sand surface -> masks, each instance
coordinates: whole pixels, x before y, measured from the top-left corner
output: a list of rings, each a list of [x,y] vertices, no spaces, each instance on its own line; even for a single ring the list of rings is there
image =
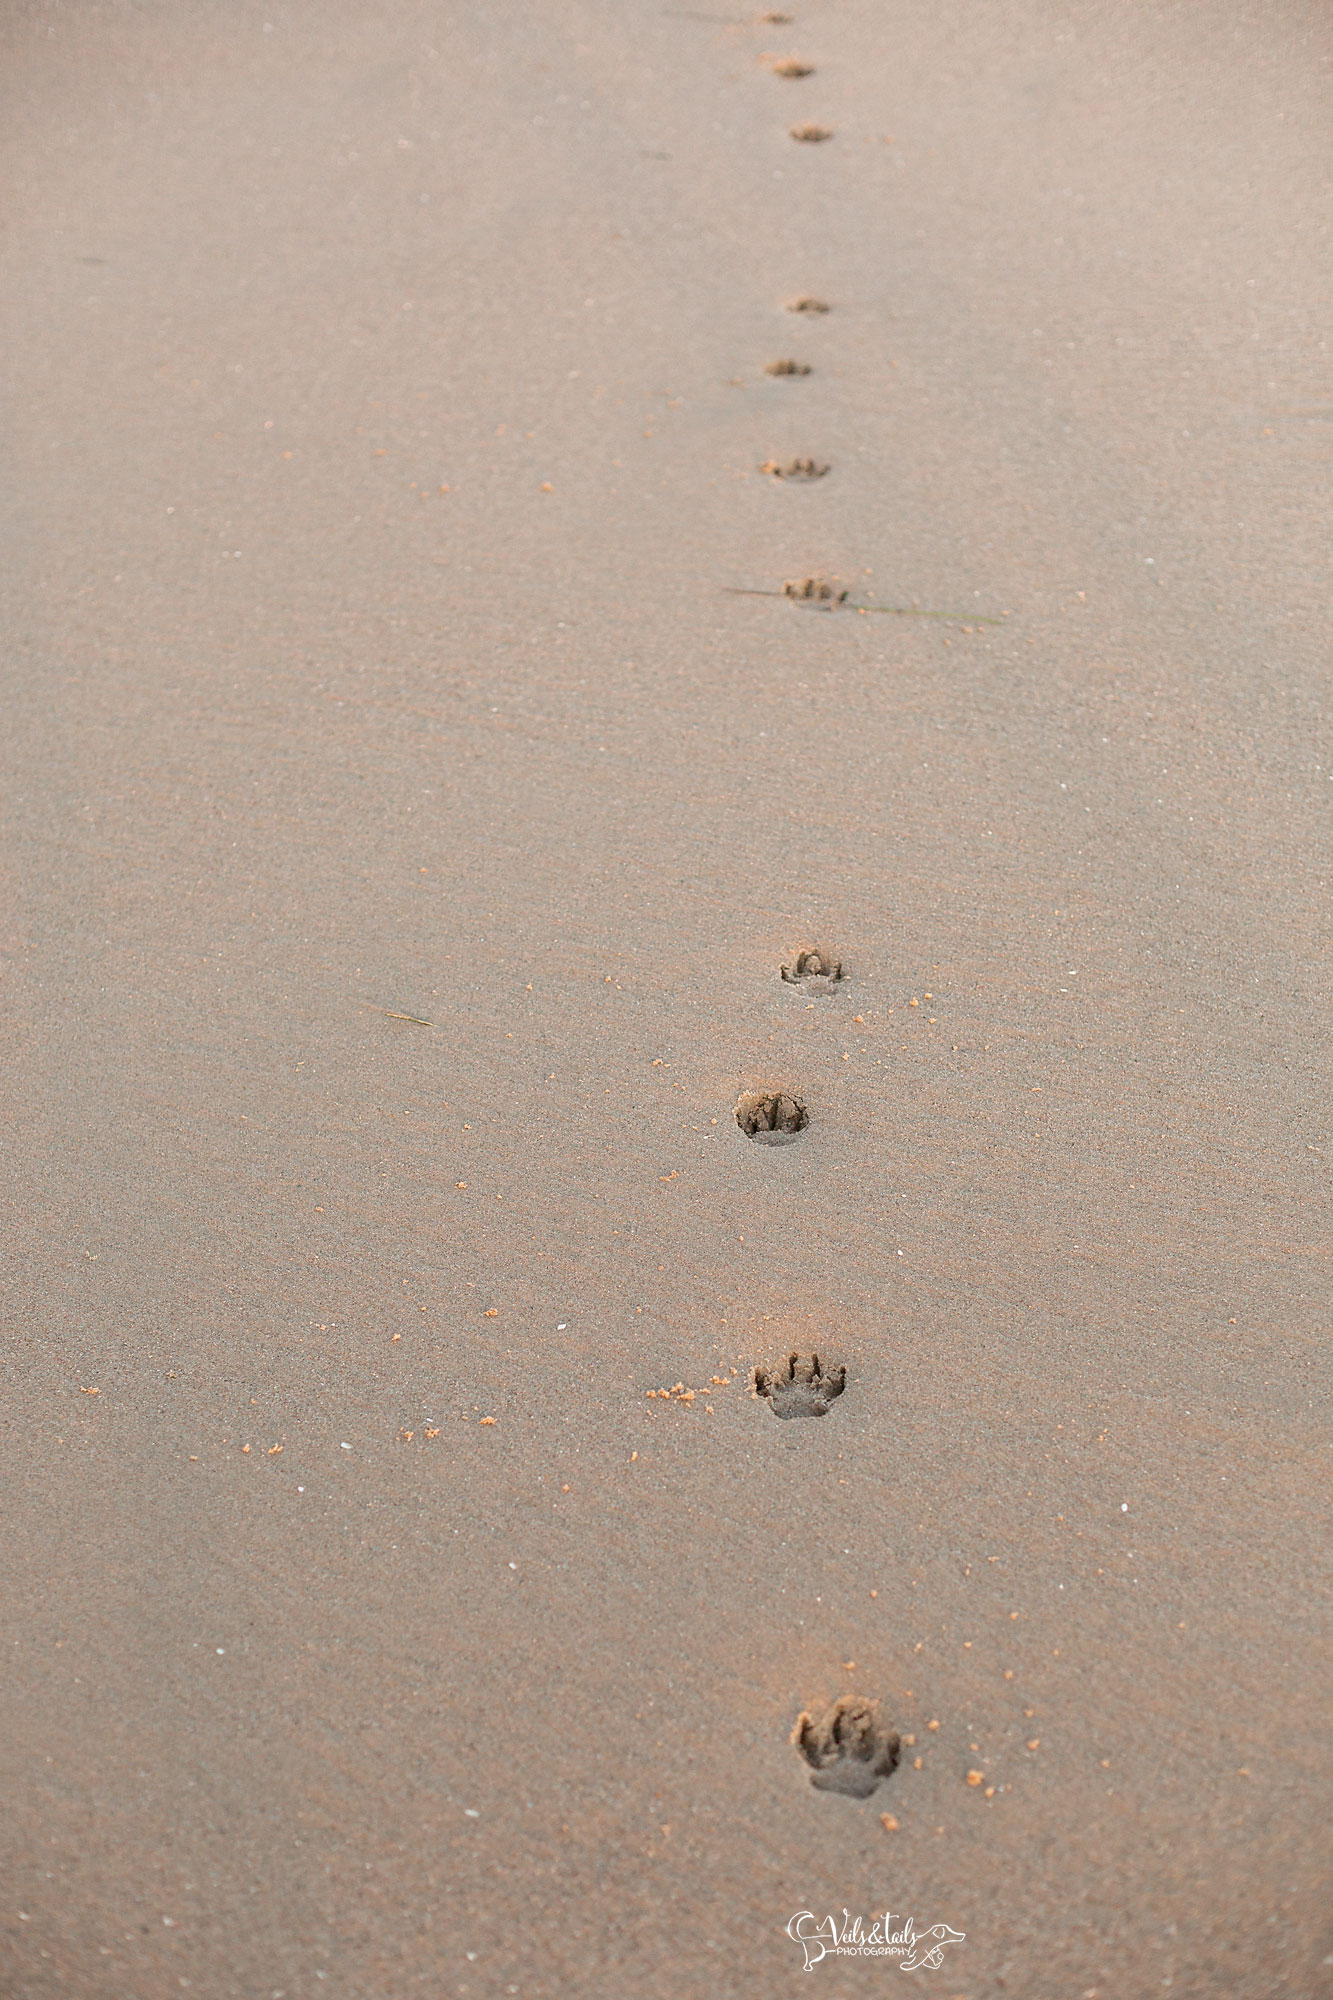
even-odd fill
[[[7,2000],[755,1999],[896,1991],[897,1963],[829,1955],[806,1977],[788,1918],[846,1912],[964,1933],[921,1978],[945,2000],[1315,1996],[1329,1979],[1328,1416],[1330,727],[1327,477],[1332,416],[1328,12],[1301,0],[795,0],[790,26],[729,20],[725,1],[510,0],[14,0],[3,23],[4,731],[7,1376],[1,1987]],[[898,1770],[862,1801],[815,1789],[789,1733],[841,1694],[874,1698],[906,1742]],[[825,1418],[777,1422],[752,1373],[813,1350],[847,1379]],[[792,1144],[751,1144],[732,1116],[740,1093],[784,1090],[809,1110]],[[849,976],[829,995],[782,982],[779,967],[822,945]],[[832,613],[780,595],[808,575],[850,594]],[[806,484],[759,471],[805,457],[831,468]]]

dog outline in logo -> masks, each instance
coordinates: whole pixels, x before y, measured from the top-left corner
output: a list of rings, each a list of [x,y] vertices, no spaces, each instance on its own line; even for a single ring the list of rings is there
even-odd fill
[[[802,1911],[793,1916],[789,1921],[787,1928],[788,1935],[802,1946],[805,1961],[803,1969],[809,1971],[827,1955],[827,1946],[819,1936],[806,1936],[801,1927],[806,1920],[816,1921],[812,1911]],[[823,1928],[827,1930],[830,1926],[830,1920],[825,1918]]]
[[[937,1924],[925,1932],[915,1935],[912,1942],[910,1955],[902,1960],[900,1969],[905,1971],[915,1969],[939,1969],[942,1963],[944,1945],[964,1942],[965,1934],[955,1931],[945,1924]]]

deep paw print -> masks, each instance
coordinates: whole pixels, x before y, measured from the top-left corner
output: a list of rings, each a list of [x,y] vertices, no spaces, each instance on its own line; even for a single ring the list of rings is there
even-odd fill
[[[787,57],[770,60],[769,67],[775,76],[785,79],[799,79],[815,74],[814,67],[795,57]]]
[[[801,295],[788,303],[785,309],[790,312],[807,315],[819,315],[826,314],[832,309],[826,302],[812,295]]]
[[[798,377],[809,376],[813,371],[812,366],[789,358],[780,358],[765,364],[765,374],[776,377]]]
[[[781,480],[797,483],[806,483],[818,480],[827,475],[831,468],[828,464],[807,458],[781,462],[772,460],[764,462],[759,469],[764,473]]]
[[[841,962],[827,953],[815,949],[798,952],[792,964],[781,966],[781,976],[784,982],[803,986],[809,992],[822,994],[830,992],[845,978]]]
[[[806,604],[826,608],[846,602],[849,594],[848,589],[839,587],[836,581],[817,576],[809,576],[804,578],[789,580],[783,584],[782,595],[793,600]]]
[[[735,1112],[736,1122],[747,1137],[757,1142],[771,1145],[789,1143],[808,1127],[809,1119],[805,1105],[788,1092],[770,1094],[746,1093],[738,1101]]]
[[[856,1798],[869,1798],[883,1778],[889,1777],[899,1762],[900,1738],[883,1720],[877,1703],[852,1695],[840,1697],[817,1720],[805,1711],[798,1717],[791,1739],[811,1769],[811,1783],[817,1788]]]
[[[768,1400],[774,1416],[785,1419],[804,1416],[821,1417],[827,1414],[833,1401],[844,1393],[846,1370],[841,1366],[825,1369],[817,1354],[805,1359],[794,1353],[784,1365],[773,1371],[757,1368],[753,1377],[756,1394]]]
[[[797,142],[815,144],[831,140],[834,135],[832,130],[813,123],[806,123],[789,129],[791,138]]]

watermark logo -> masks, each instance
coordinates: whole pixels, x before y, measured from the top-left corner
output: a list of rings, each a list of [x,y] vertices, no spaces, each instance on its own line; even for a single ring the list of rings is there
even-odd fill
[[[963,1944],[966,1935],[940,1923],[918,1932],[910,1915],[902,1918],[889,1911],[869,1923],[844,1909],[841,1923],[831,1914],[821,1918],[808,1910],[795,1913],[786,1925],[787,1935],[804,1949],[804,1969],[808,1971],[828,1956],[897,1958],[901,1971],[939,1970],[947,1947]]]

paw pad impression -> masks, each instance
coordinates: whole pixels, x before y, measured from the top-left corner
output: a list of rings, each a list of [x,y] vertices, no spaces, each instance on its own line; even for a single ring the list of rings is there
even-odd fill
[[[900,1736],[884,1722],[877,1703],[855,1695],[841,1696],[817,1718],[805,1711],[799,1716],[790,1739],[811,1769],[811,1783],[817,1788],[856,1798],[870,1797],[882,1779],[890,1775],[899,1763]]]
[[[792,600],[827,608],[846,602],[850,592],[845,588],[839,588],[835,580],[814,576],[784,581],[782,595]]]
[[[780,1092],[775,1094],[745,1093],[738,1101],[735,1112],[736,1121],[746,1136],[757,1142],[772,1145],[790,1143],[808,1126],[809,1118],[805,1105],[789,1093]]]
[[[781,966],[781,975],[784,982],[803,986],[810,992],[827,993],[844,979],[842,964],[830,954],[817,949],[799,951],[792,964]]]
[[[770,459],[759,466],[761,472],[774,478],[794,483],[810,483],[825,477],[831,469],[829,465],[811,458],[789,460],[785,463]]]
[[[805,1359],[793,1353],[786,1363],[773,1371],[757,1368],[754,1377],[755,1392],[769,1401],[774,1415],[785,1419],[803,1416],[825,1416],[834,1400],[844,1392],[846,1371],[842,1366],[825,1369],[817,1354]]]

